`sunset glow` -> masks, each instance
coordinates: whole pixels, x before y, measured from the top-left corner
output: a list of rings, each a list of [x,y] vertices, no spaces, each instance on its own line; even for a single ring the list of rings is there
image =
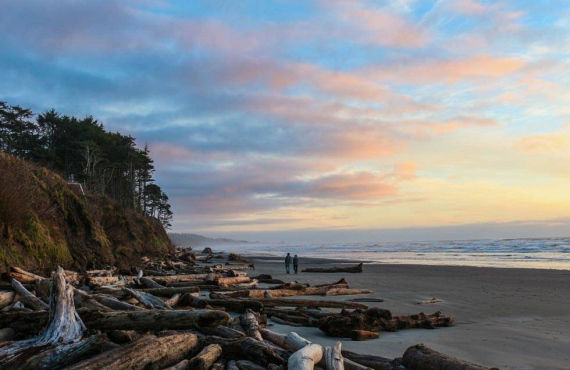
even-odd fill
[[[387,0],[241,1],[103,1],[69,0],[50,1],[4,0],[0,17],[0,67],[0,99],[41,112],[52,107],[65,114],[96,116],[108,129],[134,135],[141,146],[148,142],[157,171],[155,176],[170,197],[175,216],[173,231],[222,235],[262,232],[309,230],[320,233],[344,231],[476,225],[523,225],[530,222],[548,234],[551,227],[570,232],[570,1]]]

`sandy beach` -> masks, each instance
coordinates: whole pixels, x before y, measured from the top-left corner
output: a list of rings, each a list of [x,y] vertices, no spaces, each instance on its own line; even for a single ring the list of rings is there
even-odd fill
[[[364,342],[354,342],[349,339],[343,339],[343,348],[357,352],[379,355],[392,358],[401,356],[408,346],[419,343],[424,343],[437,350],[474,362],[503,369],[570,369],[570,271],[558,270],[409,265],[365,264],[363,274],[323,273],[301,273],[294,275],[286,275],[281,259],[259,257],[255,259],[256,270],[254,274],[265,273],[288,282],[295,280],[312,284],[332,282],[344,276],[353,288],[371,289],[375,293],[358,297],[372,297],[385,299],[383,303],[367,303],[367,305],[389,309],[395,314],[432,313],[439,310],[455,318],[455,327],[430,330],[415,329],[391,333],[381,333],[380,338]],[[275,324],[273,328],[282,332],[295,331],[313,341],[323,344],[332,344],[338,339],[327,337],[317,328],[300,328]],[[338,262],[314,259],[301,259],[301,268],[337,264]],[[434,297],[442,299],[439,303],[421,305],[417,302]],[[329,299],[344,300],[352,297],[343,296]]]

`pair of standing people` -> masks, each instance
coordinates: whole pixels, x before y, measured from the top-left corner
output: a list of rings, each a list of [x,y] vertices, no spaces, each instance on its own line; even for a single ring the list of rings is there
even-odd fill
[[[297,274],[298,272],[298,265],[299,259],[296,253],[292,259],[290,253],[287,253],[287,255],[285,258],[285,265],[286,273],[289,274],[290,274],[290,268],[291,262],[292,260],[294,271],[294,273]]]

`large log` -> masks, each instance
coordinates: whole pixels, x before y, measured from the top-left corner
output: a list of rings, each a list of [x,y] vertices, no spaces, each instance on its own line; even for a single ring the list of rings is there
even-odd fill
[[[409,370],[480,370],[489,370],[489,368],[476,364],[464,361],[436,351],[422,344],[418,344],[410,347],[406,350],[402,358],[402,364]]]
[[[323,357],[323,346],[316,344],[310,344],[304,347],[303,347],[292,354],[288,361],[288,370],[310,370],[314,369],[315,364],[319,363]]]
[[[137,369],[144,369],[151,365],[156,368],[163,368],[177,363],[189,355],[198,345],[198,339],[195,334],[187,333],[183,333],[158,337],[151,335],[146,335],[131,343],[103,353],[75,364],[66,370],[93,370],[106,369],[110,370]]]
[[[358,265],[352,266],[339,266],[324,268],[307,268],[302,270],[302,272],[308,272],[329,273],[335,273],[339,272],[348,273],[362,273],[363,269],[363,263],[359,263]]]
[[[147,277],[141,277],[139,280],[145,287],[150,288],[165,288],[152,279]]]
[[[213,327],[227,324],[230,319],[229,315],[223,311],[207,310],[146,310],[142,311],[127,311],[105,312],[87,311],[79,313],[88,328],[100,330],[158,330],[177,329],[179,330],[200,327]]]
[[[350,312],[343,312],[339,314],[333,314],[320,320],[319,328],[329,336],[352,338],[355,330],[376,332],[383,331],[394,331],[402,329],[415,328],[422,328],[431,329],[441,326],[449,326],[453,324],[453,319],[439,312],[429,315],[422,313],[415,315],[392,316],[391,312],[387,310],[378,308],[371,308],[365,311],[357,310]]]
[[[218,337],[234,339],[238,338],[242,338],[246,336],[242,331],[236,330],[226,326],[220,326],[216,327],[202,327],[198,328],[199,331],[207,335],[218,336]]]
[[[294,332],[291,332],[286,335],[274,332],[268,329],[259,329],[264,339],[273,343],[278,346],[286,349],[290,351],[294,352],[312,343]]]
[[[188,369],[193,370],[206,370],[210,368],[217,359],[221,356],[222,352],[222,347],[217,344],[211,344],[206,346],[195,356],[189,361],[188,365]]]

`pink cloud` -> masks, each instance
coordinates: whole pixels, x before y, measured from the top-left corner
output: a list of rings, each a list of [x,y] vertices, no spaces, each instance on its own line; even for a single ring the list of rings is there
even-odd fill
[[[311,185],[309,193],[314,196],[329,198],[356,199],[361,199],[380,198],[394,196],[397,194],[397,188],[390,184],[385,183],[382,178],[373,174],[365,172],[358,172],[360,173],[334,175],[322,178],[317,180]]]
[[[446,3],[445,8],[451,11],[466,15],[482,15],[487,13],[492,10],[497,9],[497,5],[484,5],[477,1],[473,0],[454,0]]]
[[[362,75],[382,81],[390,81],[398,83],[417,84],[425,83],[444,82],[453,84],[466,79],[489,78],[500,78],[514,73],[521,69],[525,64],[524,60],[513,58],[504,58],[488,55],[480,55],[478,56],[466,57],[458,59],[448,60],[415,61],[412,63],[402,63],[397,65],[379,66],[368,67],[360,72]]]
[[[417,166],[416,162],[412,161],[407,161],[409,162],[398,163],[400,164],[395,165],[394,172],[394,174],[398,179],[403,180],[412,180],[418,177],[417,176],[416,172],[417,170]]]

